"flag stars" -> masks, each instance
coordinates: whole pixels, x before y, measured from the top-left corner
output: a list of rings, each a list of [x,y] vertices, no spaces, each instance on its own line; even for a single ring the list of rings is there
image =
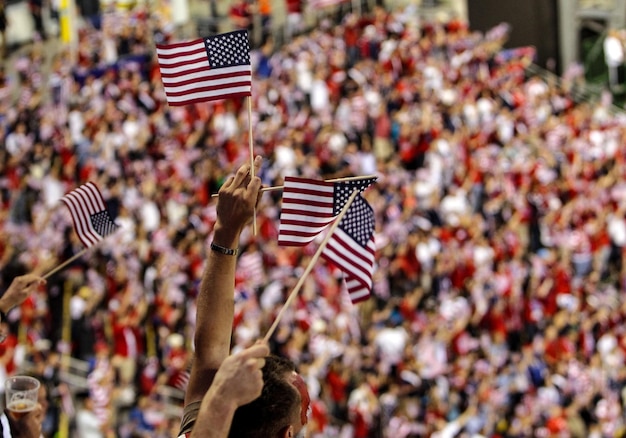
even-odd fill
[[[353,191],[358,189],[361,192],[371,185],[376,179],[375,177],[352,181],[347,181],[335,184],[334,216],[335,215],[339,214],[343,207],[346,203],[351,195]]]
[[[250,63],[250,58],[249,54],[250,48],[245,31],[238,31],[227,34],[224,34],[206,38],[205,43],[209,57],[209,62],[212,67],[225,67],[241,65]]]
[[[370,237],[374,230],[374,220],[373,211],[367,202],[359,195],[354,200],[339,225],[339,228],[343,229],[348,234],[353,236],[354,240],[364,247],[366,247]]]

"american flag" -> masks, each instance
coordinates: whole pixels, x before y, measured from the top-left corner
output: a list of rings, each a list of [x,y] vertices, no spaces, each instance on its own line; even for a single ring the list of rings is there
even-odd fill
[[[65,203],[70,211],[76,232],[78,236],[85,246],[89,248],[99,242],[105,237],[116,231],[119,227],[115,224],[106,208],[103,198],[100,191],[94,183],[90,182],[80,186],[62,197],[61,201]]]
[[[184,42],[166,45],[162,44],[156,44],[156,51],[162,79],[168,103],[172,106],[178,106],[207,101],[251,95],[252,75],[250,57],[250,48],[247,31],[243,30],[230,32]]]
[[[359,193],[354,199],[338,226],[330,237],[322,253],[322,257],[342,270],[345,275],[347,289],[352,302],[357,303],[367,299],[371,294],[375,255],[374,228],[375,223],[373,209]]]
[[[334,182],[287,176],[284,183],[281,212],[279,222],[279,231],[278,244],[284,246],[304,246],[313,241],[318,234],[329,225],[341,211],[349,197],[355,189],[362,191],[373,183],[377,179],[373,177],[349,181]]]

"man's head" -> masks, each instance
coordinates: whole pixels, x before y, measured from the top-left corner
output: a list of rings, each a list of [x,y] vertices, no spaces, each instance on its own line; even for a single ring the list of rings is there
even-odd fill
[[[296,438],[303,429],[307,421],[307,413],[310,401],[305,382],[295,371],[294,365],[287,359],[275,356],[268,356],[263,371],[264,384],[261,396],[249,404],[239,407],[235,413],[228,438]]]

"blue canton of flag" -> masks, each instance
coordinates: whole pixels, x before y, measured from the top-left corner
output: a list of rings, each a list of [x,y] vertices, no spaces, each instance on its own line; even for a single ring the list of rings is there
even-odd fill
[[[250,47],[246,31],[237,31],[208,37],[205,38],[208,60],[211,68],[220,68],[244,65],[250,65]]]
[[[374,236],[375,222],[373,209],[359,193],[355,198],[322,252],[322,257],[342,270],[345,275],[347,289],[352,302],[356,303],[367,299],[371,294],[375,255],[375,247]]]
[[[118,226],[114,223],[108,211],[105,210],[91,215],[91,221],[94,229],[99,235],[103,236],[107,236],[117,230]]]
[[[349,181],[335,182],[334,185],[333,216],[337,216],[341,211],[355,189],[357,189],[361,192],[375,182],[377,178],[372,176],[371,178]],[[353,204],[351,208],[355,205]]]

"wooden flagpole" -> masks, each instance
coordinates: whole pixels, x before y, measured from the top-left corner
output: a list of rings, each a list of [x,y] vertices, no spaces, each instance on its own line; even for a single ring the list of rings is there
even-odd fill
[[[80,251],[76,254],[47,273],[41,278],[46,279],[55,273],[59,271],[77,259],[83,255],[87,252],[89,248],[84,248],[84,249]]]
[[[371,178],[375,178],[375,175],[366,175],[364,176],[348,177],[325,180],[323,181],[328,182],[341,182],[356,181]],[[283,184],[278,186],[265,187],[260,189],[261,192],[271,191],[275,191],[284,189]],[[210,196],[213,197],[218,197],[220,193],[215,193]]]
[[[253,179],[255,175],[254,166],[254,144],[253,140],[252,117],[252,99],[249,95],[247,99],[248,103],[248,132],[249,142],[250,164],[250,174]],[[253,217],[253,235],[256,236],[257,234],[257,226],[256,209],[256,205]]]
[[[352,203],[359,192],[359,190],[354,190],[341,211],[334,221],[316,252],[313,256],[304,272],[300,277],[296,285],[292,291],[264,338],[264,342],[268,342],[271,336],[275,330],[279,322],[282,318],[286,310],[291,304],[297,295],[303,285],[306,278],[321,255],[321,254],[341,220],[346,213]]]

